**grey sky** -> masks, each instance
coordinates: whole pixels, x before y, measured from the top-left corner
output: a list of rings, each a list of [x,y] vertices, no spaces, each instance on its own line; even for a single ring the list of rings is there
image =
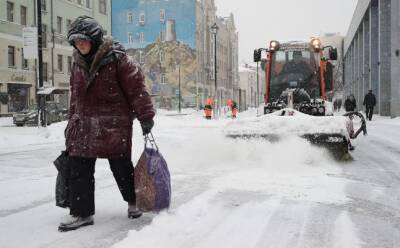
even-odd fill
[[[240,62],[244,60],[252,60],[252,53],[255,48],[266,47],[270,40],[308,40],[309,37],[327,33],[334,33],[339,32],[345,35],[349,26],[355,8],[358,0],[247,0],[243,1],[239,0],[215,0],[218,9],[217,14],[220,16],[228,16],[231,11],[235,17],[236,26],[239,32],[239,58]]]

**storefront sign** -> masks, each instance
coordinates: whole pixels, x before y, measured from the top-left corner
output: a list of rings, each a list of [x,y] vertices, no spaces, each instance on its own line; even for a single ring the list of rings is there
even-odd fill
[[[37,38],[38,40],[37,33],[37,28],[35,27],[27,27],[23,28],[23,32],[24,52],[24,58],[27,59],[36,59],[38,56],[38,47]]]
[[[26,77],[23,75],[16,75],[14,73],[11,77],[11,81],[14,82],[24,82],[26,81]]]

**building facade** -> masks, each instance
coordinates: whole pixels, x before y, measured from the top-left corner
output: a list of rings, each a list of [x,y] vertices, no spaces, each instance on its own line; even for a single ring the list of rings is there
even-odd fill
[[[25,59],[23,51],[23,36],[22,32],[24,27],[37,27],[37,21],[36,0],[9,0],[0,2],[0,55],[1,59],[0,64],[0,115],[8,115],[21,110],[36,102],[36,93],[38,89],[37,76],[37,70],[38,66],[35,59]],[[72,64],[72,49],[66,40],[66,36],[69,26],[74,19],[81,15],[86,15],[91,16],[100,22],[107,33],[111,33],[111,0],[41,0],[42,6],[42,15],[43,75],[44,87],[57,89],[63,94],[49,95],[46,99],[60,102],[63,106],[68,106],[70,68]]]
[[[344,37],[339,33],[326,33],[320,37],[321,43],[322,41],[323,46],[332,46],[336,48],[338,53],[338,57],[336,61],[330,61],[333,66],[333,89],[331,92],[327,92],[327,96],[329,100],[343,98],[343,51]]]
[[[134,0],[114,0],[112,7],[112,35],[126,47],[128,51],[142,66],[146,76],[146,83],[155,97],[157,107],[166,108],[173,108],[177,107],[179,91],[185,107],[198,107],[204,104],[205,100],[208,96],[215,97],[214,62],[214,38],[211,28],[214,23],[218,24],[217,43],[217,84],[219,99],[216,101],[222,103],[225,99],[233,97],[233,85],[237,85],[238,80],[237,65],[237,34],[232,14],[229,18],[217,18],[214,0],[156,0],[152,1]]]
[[[365,94],[371,89],[377,97],[377,106],[374,111],[380,115],[395,117],[400,116],[400,45],[400,5],[399,0],[359,0],[348,31],[344,44],[344,90],[346,95],[353,94],[356,98],[358,104],[358,108],[362,110],[362,103]]]
[[[257,63],[251,63],[241,64],[239,67],[239,79],[240,77],[238,88],[239,88],[238,95],[238,101],[241,111],[247,110],[249,108],[255,108],[264,102],[264,95],[265,91],[266,83],[265,71],[261,69],[260,65],[259,65],[258,75],[257,79]]]

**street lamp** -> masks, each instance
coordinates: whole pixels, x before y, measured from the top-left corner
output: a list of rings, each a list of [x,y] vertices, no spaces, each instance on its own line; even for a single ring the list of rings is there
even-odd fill
[[[179,62],[178,75],[178,86],[179,90],[178,99],[178,112],[181,113],[181,65]]]
[[[214,23],[211,28],[211,30],[214,36],[214,70],[215,88],[215,94],[214,99],[215,97],[215,102],[216,112],[219,104],[218,98],[217,83],[217,33],[219,28],[217,25],[217,23]]]

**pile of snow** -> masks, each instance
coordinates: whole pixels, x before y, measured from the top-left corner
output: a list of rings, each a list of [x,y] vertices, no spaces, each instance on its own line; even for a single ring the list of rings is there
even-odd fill
[[[296,135],[300,136],[306,134],[340,134],[348,138],[347,124],[348,126],[348,118],[341,116],[313,116],[307,115],[292,109],[283,109],[273,113],[257,117],[249,118],[245,118],[228,124],[225,131],[225,135],[256,135],[271,134],[283,136],[286,135]]]
[[[21,127],[17,127],[12,124],[12,118],[10,122],[4,118],[0,118],[0,151],[5,152],[12,151],[22,146],[37,145],[47,145],[45,144],[64,142],[64,131],[67,124],[67,121],[60,122],[51,124],[50,126],[44,127],[25,126]]]

